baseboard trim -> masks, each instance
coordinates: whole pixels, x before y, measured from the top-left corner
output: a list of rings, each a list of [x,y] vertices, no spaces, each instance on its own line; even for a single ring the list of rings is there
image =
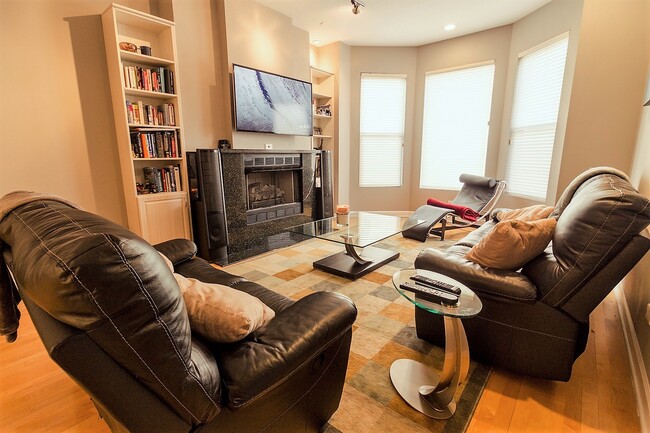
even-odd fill
[[[644,363],[631,316],[623,290],[621,286],[617,285],[614,290],[626,344],[632,374],[632,378],[637,404],[637,411],[639,416],[641,429],[641,433],[650,433],[650,384],[648,378],[648,374],[644,367]]]

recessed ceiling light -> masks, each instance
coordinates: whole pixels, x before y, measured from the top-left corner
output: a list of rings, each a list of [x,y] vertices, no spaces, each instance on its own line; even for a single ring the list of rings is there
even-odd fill
[[[444,30],[446,31],[450,31],[455,29],[456,27],[456,25],[454,24],[448,24],[444,26]]]
[[[320,44],[320,40],[314,40],[311,42],[315,45],[319,45]]]

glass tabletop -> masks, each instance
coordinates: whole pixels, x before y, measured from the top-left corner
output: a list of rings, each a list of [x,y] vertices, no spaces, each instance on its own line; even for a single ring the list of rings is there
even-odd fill
[[[335,217],[319,220],[285,229],[290,232],[343,244],[349,244],[359,248],[363,248],[401,232],[409,228],[422,223],[426,220],[416,220],[408,221],[408,217],[369,212],[350,212],[347,225],[338,225]]]
[[[451,317],[466,318],[472,317],[478,314],[482,308],[482,303],[478,296],[469,288],[455,279],[442,274],[426,270],[409,268],[396,272],[393,276],[393,283],[398,292],[416,306],[432,313]],[[427,301],[417,297],[413,292],[402,290],[399,285],[403,282],[414,282],[409,278],[417,274],[453,285],[461,289],[461,292],[458,303],[454,305],[446,305],[435,302]]]

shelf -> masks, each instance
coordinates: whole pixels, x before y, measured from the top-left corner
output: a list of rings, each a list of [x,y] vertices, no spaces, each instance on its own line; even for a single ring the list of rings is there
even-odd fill
[[[175,192],[163,192],[155,193],[141,194],[137,194],[137,199],[144,201],[159,200],[163,200],[174,197],[183,197],[186,193],[183,191],[177,191]]]
[[[323,94],[315,93],[317,92],[312,92],[312,99],[331,99],[332,97],[333,96]]]
[[[148,132],[155,132],[159,130],[162,131],[168,131],[179,130],[180,126],[155,125],[145,124],[141,124],[129,123],[128,126],[130,128],[143,128],[148,130]]]
[[[332,137],[333,136],[325,135],[314,135],[311,137],[316,138],[331,139]]]
[[[325,79],[333,76],[333,73],[328,72],[314,67],[311,67],[311,73],[313,78],[320,79]]]
[[[178,97],[177,95],[160,92],[156,92],[144,90],[128,88],[124,88],[124,94],[132,96],[139,96],[164,100]]]
[[[315,118],[322,119],[330,119],[333,117],[330,115],[325,115],[317,114],[313,114],[314,119]]]
[[[174,65],[174,61],[170,60],[131,52],[122,50],[120,50],[120,58],[124,61],[133,63],[142,64],[153,66],[169,66]]]
[[[176,157],[178,158],[173,158],[169,157],[171,158],[132,158],[133,161],[182,161],[183,159],[184,158]]]

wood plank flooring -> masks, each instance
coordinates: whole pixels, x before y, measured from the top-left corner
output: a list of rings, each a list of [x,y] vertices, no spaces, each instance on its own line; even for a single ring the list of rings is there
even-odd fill
[[[468,428],[468,433],[503,433],[564,432],[587,433],[595,432],[614,433],[635,433],[640,431],[627,355],[614,294],[610,294],[592,315],[592,327],[586,351],[576,362],[571,380],[565,383],[531,379],[500,370],[493,371]],[[22,309],[23,314],[17,342],[10,344],[0,341],[0,433],[36,433],[40,432],[57,433],[104,433],[110,430],[99,418],[88,396],[49,359],[27,313]]]

